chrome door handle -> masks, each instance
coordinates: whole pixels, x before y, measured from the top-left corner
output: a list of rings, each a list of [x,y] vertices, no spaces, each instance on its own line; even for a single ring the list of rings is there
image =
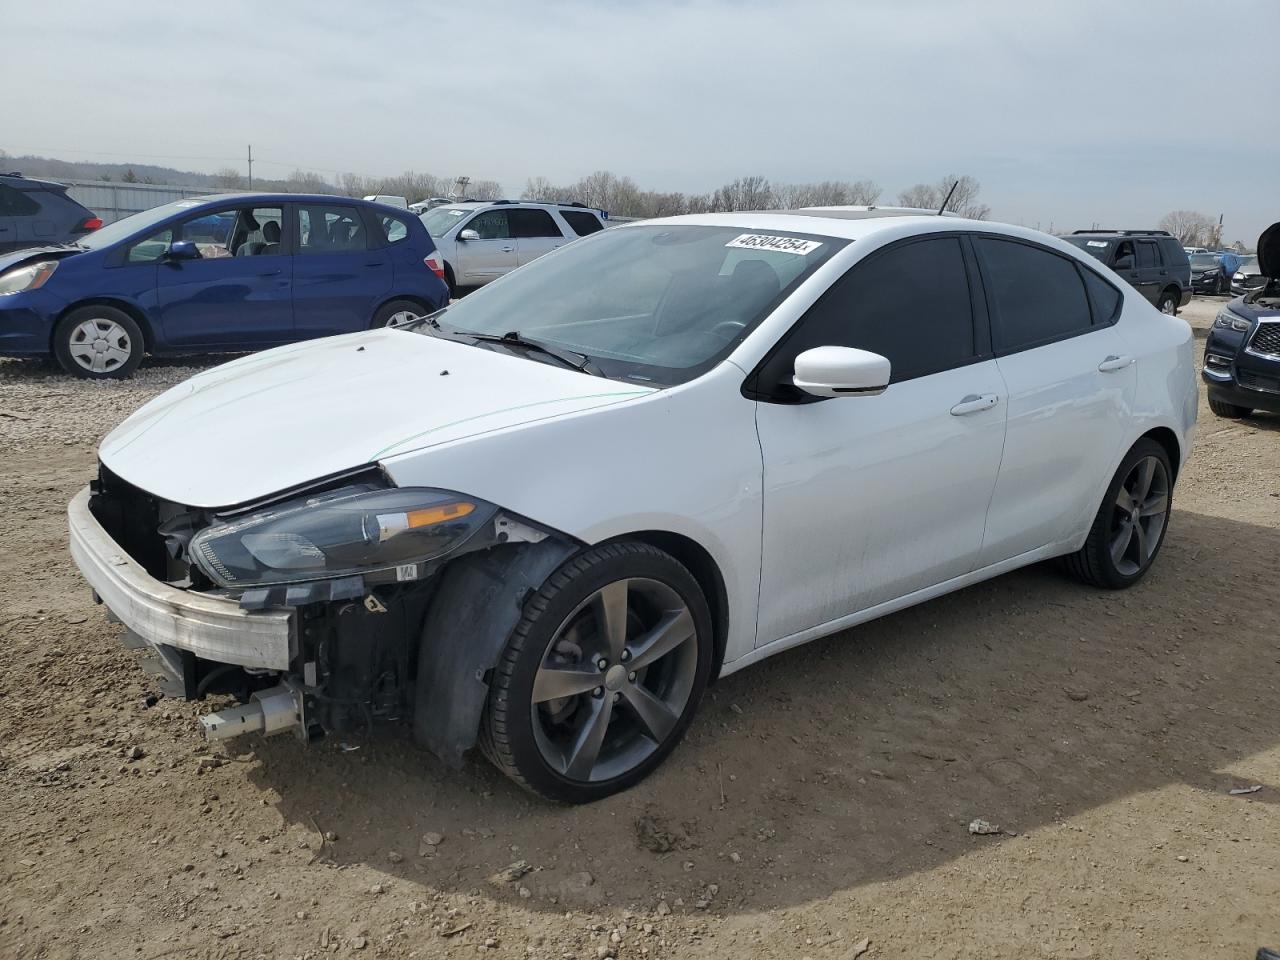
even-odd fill
[[[1134,358],[1130,356],[1109,355],[1098,365],[1097,369],[1101,372],[1112,372],[1124,369],[1134,363]]]
[[[501,252],[513,252],[514,247],[509,246],[505,246],[501,248]]]
[[[962,400],[950,409],[951,416],[962,416],[980,412],[994,408],[998,404],[999,397],[994,394],[986,394],[982,395],[968,394]]]

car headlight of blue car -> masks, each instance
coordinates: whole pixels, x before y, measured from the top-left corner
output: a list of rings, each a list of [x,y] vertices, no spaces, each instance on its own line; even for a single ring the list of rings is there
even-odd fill
[[[32,291],[45,285],[57,268],[57,261],[50,260],[26,264],[0,275],[0,295],[6,295]]]

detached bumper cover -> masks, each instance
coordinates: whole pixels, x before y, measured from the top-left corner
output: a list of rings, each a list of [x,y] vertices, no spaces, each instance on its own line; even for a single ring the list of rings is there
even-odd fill
[[[152,645],[168,645],[213,661],[263,669],[288,670],[294,647],[294,620],[291,610],[242,611],[237,601],[175,588],[152,577],[113,541],[89,510],[89,489],[85,487],[70,501],[68,511],[71,554],[81,573],[109,609],[132,631]]]

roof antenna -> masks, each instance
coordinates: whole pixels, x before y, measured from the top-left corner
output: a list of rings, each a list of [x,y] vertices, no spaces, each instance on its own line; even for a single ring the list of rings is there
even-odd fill
[[[959,181],[957,179],[953,184],[946,197],[938,211],[937,215],[942,216],[953,196],[958,186]]]

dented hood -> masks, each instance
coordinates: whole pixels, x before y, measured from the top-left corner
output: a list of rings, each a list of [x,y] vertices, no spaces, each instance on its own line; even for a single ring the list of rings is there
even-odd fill
[[[100,459],[114,474],[160,498],[192,506],[223,507],[243,503],[389,457],[501,429],[635,399],[653,392],[651,388],[604,379],[529,359],[401,330],[377,330],[287,346],[234,361],[193,377],[145,404],[103,440]]]

